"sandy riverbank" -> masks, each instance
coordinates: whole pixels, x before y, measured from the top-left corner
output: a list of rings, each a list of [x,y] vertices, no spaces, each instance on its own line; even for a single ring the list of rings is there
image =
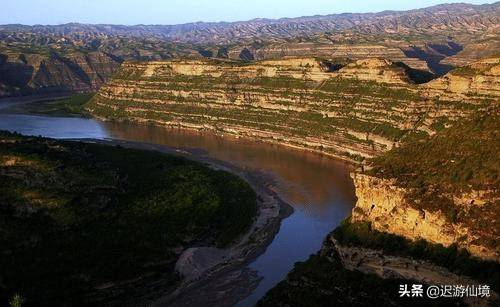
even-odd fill
[[[119,146],[130,148],[153,150],[165,153],[179,155],[205,164],[212,168],[230,172],[244,179],[254,190],[258,196],[259,211],[255,221],[250,230],[229,248],[223,249],[207,246],[198,246],[186,249],[179,258],[176,267],[183,275],[183,279],[179,287],[175,291],[168,293],[159,293],[151,298],[145,299],[144,305],[163,306],[193,306],[206,305],[231,306],[250,294],[257,285],[260,277],[245,266],[265,251],[267,247],[273,240],[280,227],[282,220],[292,214],[293,208],[282,200],[269,186],[269,177],[259,172],[250,172],[236,167],[228,163],[210,158],[195,150],[172,148],[160,145],[151,144],[121,140],[90,140],[78,140],[79,141]]]

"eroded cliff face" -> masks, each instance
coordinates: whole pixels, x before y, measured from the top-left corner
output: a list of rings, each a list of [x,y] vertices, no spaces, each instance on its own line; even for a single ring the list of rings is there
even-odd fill
[[[384,254],[383,251],[360,247],[343,245],[339,242],[331,235],[329,235],[323,245],[320,255],[326,257],[331,261],[335,261],[332,256],[338,258],[346,269],[361,272],[365,274],[378,276],[384,279],[394,279],[414,281],[430,285],[478,285],[482,283],[467,276],[456,274],[445,268],[424,260],[418,260],[407,257],[390,255]],[[470,306],[490,306],[499,296],[492,290],[489,298],[476,298],[472,297],[464,299],[465,303]]]
[[[428,83],[426,86],[429,90],[430,95],[437,96],[439,95],[448,99],[457,99],[457,96],[461,97],[481,95],[498,99],[500,96],[500,58],[494,57],[480,60],[471,64],[457,69],[450,72],[444,76]]]
[[[135,64],[127,66],[128,69],[143,71],[142,77],[168,78],[176,75],[219,78],[227,76],[234,77],[240,79],[251,79],[261,77],[273,78],[284,77],[298,79],[302,79],[306,78],[313,81],[322,81],[332,76],[328,73],[329,69],[325,64],[313,58],[289,58],[291,59],[273,60],[269,60],[256,63],[244,63],[217,61],[201,60],[185,60],[149,62],[141,64]]]
[[[271,44],[257,48],[250,46],[239,46],[228,49],[227,57],[231,59],[242,59],[242,51],[246,50],[245,54],[250,56],[256,60],[263,60],[287,57],[314,56],[332,58],[348,58],[354,60],[363,60],[369,58],[386,58],[393,62],[402,62],[416,69],[427,70],[431,70],[425,59],[421,59],[416,56],[407,56],[405,53],[405,47],[409,49],[408,45],[401,46],[387,46],[383,44],[370,43],[348,44],[313,42],[297,42],[293,43],[279,43]]]
[[[461,248],[467,249],[470,254],[485,259],[500,260],[500,249],[485,242],[498,240],[498,229],[486,229],[473,225],[454,222],[440,210],[433,211],[416,208],[408,198],[409,190],[398,186],[396,180],[389,180],[356,173],[352,174],[358,199],[355,207],[352,212],[352,222],[369,222],[375,230],[386,232],[402,236],[411,240],[423,239],[430,242],[447,246],[454,244]],[[455,205],[465,210],[467,205],[480,206],[486,202],[493,201],[487,193],[476,192],[454,198]]]
[[[82,92],[97,91],[120,66],[120,61],[104,53],[98,52],[93,52],[85,54],[71,54],[62,56],[55,53],[44,55],[43,54],[15,53],[0,54],[0,96],[22,95],[40,93],[63,92]]]
[[[249,63],[208,60],[180,60],[140,63],[126,62],[112,80],[104,85],[88,106],[89,111],[100,117],[119,120],[123,119],[196,129],[204,129],[265,140],[321,152],[357,162],[391,149],[405,139],[422,137],[434,131],[434,124],[442,119],[453,120],[465,116],[472,111],[468,101],[444,104],[423,97],[419,86],[412,84],[404,69],[387,60],[371,59],[354,62],[349,64],[318,60],[314,58],[289,58]],[[481,106],[475,103],[473,108]]]
[[[359,60],[349,64],[339,70],[339,74],[344,78],[350,78],[359,80],[380,82],[390,84],[398,84],[403,85],[411,83],[411,80],[404,68],[396,65],[391,61],[384,59],[372,58],[374,59],[369,59]]]

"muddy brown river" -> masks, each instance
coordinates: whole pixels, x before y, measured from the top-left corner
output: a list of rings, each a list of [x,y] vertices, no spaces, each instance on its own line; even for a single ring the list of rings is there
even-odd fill
[[[22,114],[10,114],[5,107],[11,102],[2,100],[0,106],[0,130],[14,131],[28,135],[38,135],[60,139],[73,138],[117,139],[157,144],[183,149],[233,164],[239,168],[251,171],[258,171],[268,175],[273,188],[283,200],[292,205],[295,210],[293,214],[282,221],[281,228],[272,242],[263,253],[247,266],[262,278],[251,295],[239,302],[237,306],[252,306],[270,289],[286,276],[296,262],[305,260],[312,254],[319,250],[324,239],[350,212],[355,202],[354,187],[349,176],[351,168],[344,162],[317,154],[253,140],[217,135],[210,133],[141,125],[132,123],[103,122],[98,120],[70,117],[53,117]]]

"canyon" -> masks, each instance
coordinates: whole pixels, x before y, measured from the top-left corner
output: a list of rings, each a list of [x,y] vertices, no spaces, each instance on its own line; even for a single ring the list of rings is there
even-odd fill
[[[500,256],[498,248],[499,227],[495,212],[499,198],[495,154],[498,148],[498,109],[500,61],[498,57],[485,58],[454,70],[429,82],[420,82],[419,72],[404,64],[378,58],[332,60],[304,57],[290,57],[249,63],[227,60],[199,60],[183,59],[149,62],[126,62],[108,83],[104,85],[86,106],[89,112],[102,119],[124,121],[134,121],[145,124],[209,131],[220,134],[256,139],[331,155],[351,162],[361,167],[352,175],[358,200],[350,218],[351,223],[368,223],[373,231],[394,235],[417,244],[422,240],[439,247],[464,251],[475,262],[498,263]],[[368,263],[375,261],[385,252],[363,250],[366,257],[360,260],[365,266],[354,266],[341,257],[344,269],[379,275],[383,279],[408,279],[431,283],[474,280],[463,272],[420,263],[413,273],[400,269],[402,263],[414,261],[410,255],[403,259],[386,258],[384,268],[376,269]],[[442,166],[456,161],[461,164],[447,168],[456,172],[444,171]],[[442,177],[424,177],[428,174],[443,173]],[[475,142],[485,144],[478,147]]]
[[[475,75],[458,77],[465,82],[468,92],[461,95],[448,95],[450,78],[455,85],[454,71],[429,83],[417,84],[412,78],[414,70],[405,65],[382,59],[368,59],[353,61],[336,61],[313,58],[286,58],[279,60],[267,60],[249,63],[217,60],[176,60],[157,62],[125,62],[111,80],[102,87],[87,106],[88,110],[98,117],[116,120],[133,120],[155,124],[214,131],[220,133],[255,138],[320,152],[352,161],[360,162],[398,146],[406,140],[417,139],[433,134],[445,125],[464,117],[495,102],[498,96],[498,57],[487,60],[489,67]]]
[[[396,287],[402,283],[443,284],[491,284],[491,297],[487,300],[474,299],[452,300],[445,303],[480,306],[498,303],[500,262],[499,180],[500,78],[499,2],[485,5],[452,4],[402,12],[391,11],[363,14],[345,14],[225,23],[198,23],[172,26],[152,25],[131,26],[71,24],[48,26],[0,25],[0,97],[46,94],[96,93],[86,104],[81,103],[74,113],[84,111],[105,126],[122,125],[120,132],[128,136],[135,131],[169,129],[185,137],[190,134],[283,145],[319,157],[330,156],[352,165],[351,177],[357,200],[350,216],[326,237],[320,251],[295,267],[286,278],[260,299],[259,306],[277,306],[319,304],[370,304],[376,299],[389,305],[403,306],[408,302],[397,297]],[[184,279],[177,291],[148,297],[159,304],[194,302],[189,290],[211,299],[211,303],[234,303],[258,287],[257,274],[242,270],[228,278],[218,274],[226,269],[229,255],[239,258],[239,252],[250,254],[258,251],[222,249],[194,245],[183,252],[175,266],[171,262],[169,268]],[[267,218],[281,220],[276,204],[269,202]],[[265,244],[269,238],[245,237],[249,244]],[[138,281],[142,299],[150,294]],[[213,286],[202,282],[217,277]],[[262,193],[258,193],[260,205],[265,203]],[[239,281],[223,291],[232,279]],[[188,155],[193,148],[179,150]],[[172,134],[156,132],[164,138]],[[275,224],[270,234],[278,231]]]
[[[65,94],[80,92],[96,91],[101,87],[111,74],[119,68],[121,61],[105,53],[99,52],[93,52],[86,54],[73,54],[64,56],[54,53],[47,55],[23,53],[4,53],[0,54],[0,72],[1,76],[0,89],[0,96],[14,96],[34,94],[48,94],[52,93]]]
[[[457,4],[441,5],[415,10],[398,12],[394,11],[364,14],[340,14],[271,20],[261,19],[230,23],[199,23],[179,25],[139,25],[135,26],[78,24],[74,23],[50,26],[0,25],[0,97],[53,92],[94,92],[116,72],[122,61],[155,61],[176,58],[210,58],[252,61],[301,56],[358,60],[383,57],[394,62],[401,62],[413,68],[427,73],[427,78],[441,76],[452,69],[496,54],[499,47],[498,30],[499,2],[491,4],[481,5]]]

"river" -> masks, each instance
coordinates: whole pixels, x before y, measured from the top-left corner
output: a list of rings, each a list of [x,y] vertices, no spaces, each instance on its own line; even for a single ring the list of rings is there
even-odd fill
[[[282,221],[281,228],[272,242],[262,254],[249,264],[249,268],[256,271],[262,279],[252,294],[238,304],[238,306],[252,306],[270,289],[286,276],[296,262],[305,260],[312,254],[318,251],[327,234],[335,228],[349,214],[355,202],[354,187],[349,175],[350,169],[349,165],[341,161],[314,153],[293,149],[283,146],[229,136],[215,135],[211,133],[142,125],[131,123],[105,122],[92,119],[72,117],[59,117],[37,116],[25,114],[12,114],[4,109],[0,114],[0,130],[14,131],[28,135],[38,135],[60,139],[74,138],[117,139],[165,145],[169,147],[188,149],[192,152],[230,163],[240,168],[267,174],[272,182],[272,187],[282,199],[292,205],[295,210],[291,216]],[[0,104],[0,109],[9,104],[3,100]]]

